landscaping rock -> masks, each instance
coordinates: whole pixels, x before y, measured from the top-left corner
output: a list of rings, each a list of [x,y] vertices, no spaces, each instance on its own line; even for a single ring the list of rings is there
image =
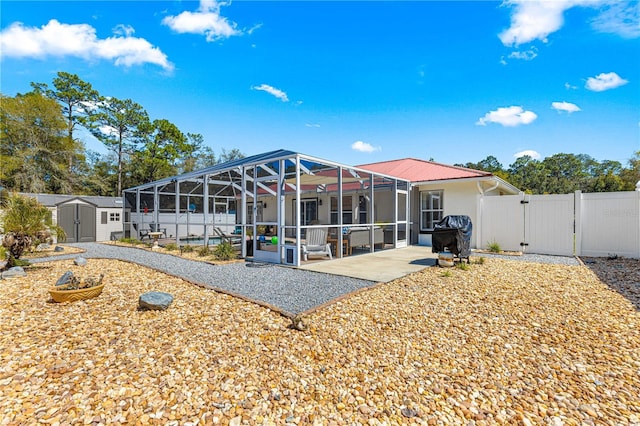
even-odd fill
[[[78,266],[86,266],[87,262],[87,260],[86,259],[82,257],[79,257],[74,260],[74,264]]]
[[[46,251],[51,249],[51,245],[47,243],[42,243],[37,246],[36,251]]]
[[[142,294],[139,298],[139,307],[144,310],[166,310],[170,306],[174,299],[171,294],[162,292],[153,291]]]
[[[70,283],[74,275],[72,271],[66,271],[57,281],[55,285],[58,286],[65,285]]]
[[[64,251],[64,247],[58,246],[57,246],[54,248],[54,252],[62,252]]]
[[[2,273],[2,277],[3,279],[7,279],[26,276],[27,275],[23,268],[19,266],[15,266],[15,267],[10,268]]]

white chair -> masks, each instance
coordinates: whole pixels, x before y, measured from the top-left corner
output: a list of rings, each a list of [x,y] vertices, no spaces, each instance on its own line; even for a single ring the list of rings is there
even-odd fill
[[[328,230],[325,228],[311,228],[306,230],[306,243],[302,245],[303,256],[303,260],[307,261],[309,255],[317,255],[328,256],[330,260],[332,259],[331,246],[327,241]]]

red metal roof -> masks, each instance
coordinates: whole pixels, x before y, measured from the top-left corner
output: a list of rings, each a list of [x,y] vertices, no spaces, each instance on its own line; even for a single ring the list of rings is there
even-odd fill
[[[416,182],[437,181],[442,180],[487,177],[492,176],[492,173],[462,167],[447,165],[430,161],[411,158],[401,159],[361,165],[357,167],[392,176],[405,179],[415,183]]]

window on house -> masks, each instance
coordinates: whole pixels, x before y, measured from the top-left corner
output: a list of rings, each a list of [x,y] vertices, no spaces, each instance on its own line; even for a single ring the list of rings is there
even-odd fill
[[[342,206],[343,210],[342,215],[342,224],[352,224],[353,222],[352,200],[351,196],[342,196]],[[331,203],[330,210],[331,208],[330,215],[331,224],[338,224],[338,202],[337,197],[331,197],[330,202]]]
[[[107,214],[109,214],[105,211],[104,211],[102,212],[101,213],[101,224],[107,224]]]
[[[443,218],[443,190],[435,190],[431,191],[420,191],[420,227],[421,231],[432,230],[435,224]]]
[[[118,212],[111,212],[110,215],[109,220],[112,222],[119,222],[120,220],[120,213]]]

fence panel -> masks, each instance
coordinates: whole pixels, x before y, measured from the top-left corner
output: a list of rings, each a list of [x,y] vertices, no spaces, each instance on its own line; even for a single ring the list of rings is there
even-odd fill
[[[623,257],[640,258],[640,191],[632,192],[594,193],[581,194],[580,213],[580,241],[578,254],[584,256],[606,256],[615,254]]]
[[[525,231],[524,242],[528,245],[524,246],[524,251],[530,253],[570,256],[574,255],[574,219],[575,199],[574,194],[565,194],[563,195],[538,195],[526,196],[525,213]]]
[[[509,196],[499,196],[479,197],[480,207],[480,226],[476,228],[478,233],[477,248],[486,248],[489,243],[498,243],[503,250],[512,251],[520,251],[524,235],[524,211],[522,203],[521,205],[522,196],[518,195],[511,195]]]

